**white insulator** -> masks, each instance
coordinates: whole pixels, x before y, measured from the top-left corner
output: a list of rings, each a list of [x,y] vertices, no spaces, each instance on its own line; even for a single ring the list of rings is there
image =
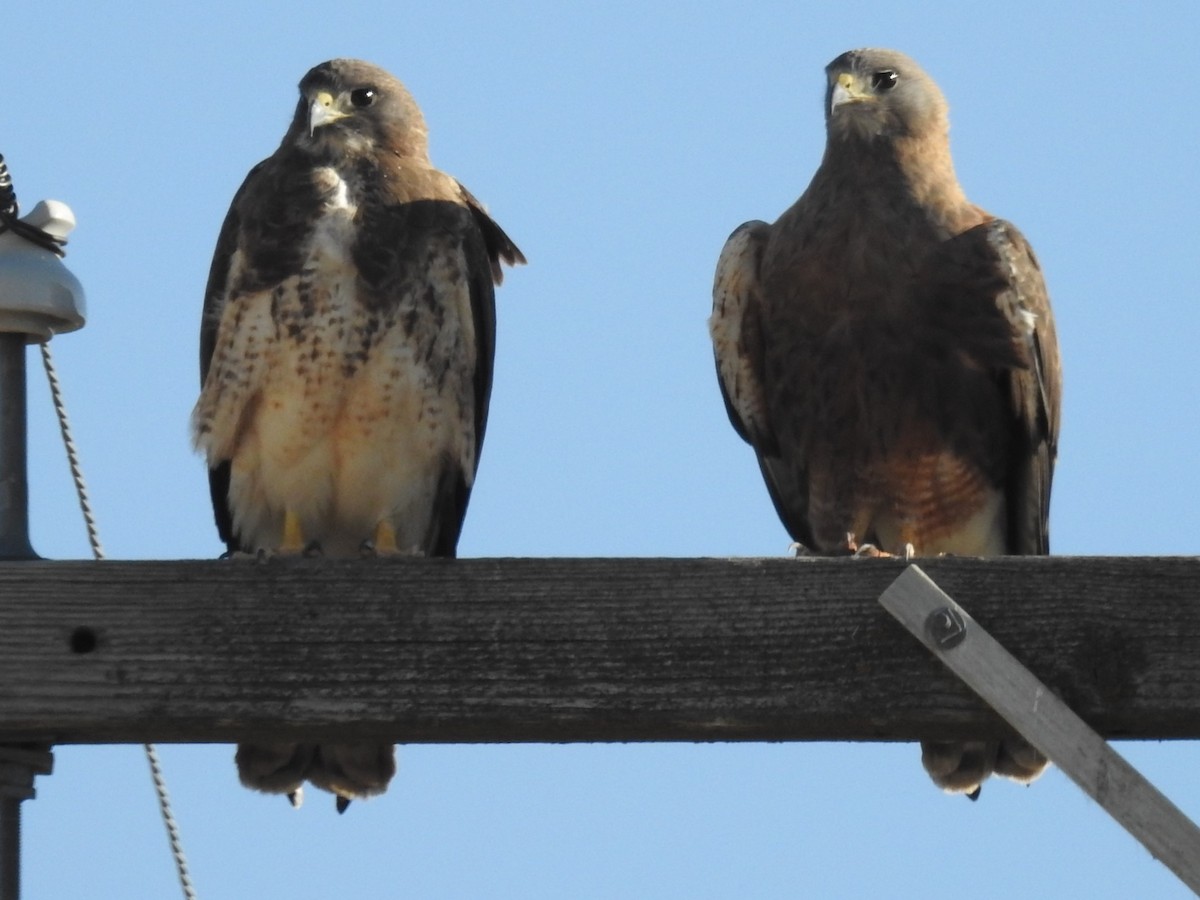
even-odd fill
[[[84,291],[80,283],[56,254],[6,230],[0,234],[0,332],[26,334],[30,343],[46,342],[55,334],[73,331],[84,326],[86,314]],[[41,201],[21,220],[59,238],[65,238],[75,226],[75,218],[69,207],[61,201]]]

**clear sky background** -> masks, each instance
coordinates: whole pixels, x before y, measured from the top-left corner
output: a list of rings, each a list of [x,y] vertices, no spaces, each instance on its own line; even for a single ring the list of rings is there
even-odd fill
[[[190,449],[187,420],[198,391],[197,328],[204,284],[220,221],[247,170],[277,147],[296,103],[296,83],[310,66],[337,55],[367,58],[405,80],[427,115],[433,159],[481,198],[531,261],[508,275],[498,295],[499,336],[490,427],[460,549],[462,556],[765,556],[786,554],[789,540],[771,508],[751,451],[729,428],[716,385],[706,328],[714,263],[728,233],[745,219],[775,219],[804,189],[823,152],[823,65],[849,47],[890,46],[916,57],[948,95],[957,172],[972,200],[1018,224],[1039,251],[1055,307],[1065,366],[1065,408],[1053,506],[1052,547],[1057,554],[1195,554],[1200,531],[1197,397],[1197,159],[1200,152],[1200,5],[1190,2],[813,4],[797,3],[366,3],[103,3],[70,1],[5,3],[0,143],[26,210],[47,196],[69,202],[79,219],[66,262],[88,290],[89,326],[53,342],[107,551],[112,558],[199,558],[219,554],[202,461]],[[940,794],[921,771],[916,745],[750,745],[424,746],[401,749],[401,770],[388,795],[335,816],[332,800],[313,791],[301,811],[238,786],[229,745],[163,746],[162,754],[200,898],[406,898],[1185,897],[1186,889],[1056,770],[1028,789],[989,781],[978,804]],[[58,747],[55,770],[25,807],[25,898],[179,896],[140,747]],[[33,545],[47,558],[89,555],[36,353],[30,353]],[[1197,743],[1119,745],[1189,815],[1200,816]]]

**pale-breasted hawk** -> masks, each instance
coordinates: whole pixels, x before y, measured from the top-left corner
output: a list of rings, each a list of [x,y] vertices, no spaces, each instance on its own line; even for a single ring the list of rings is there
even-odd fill
[[[494,283],[501,281],[500,263],[523,263],[522,253],[463,186],[430,163],[423,115],[404,86],[384,70],[359,60],[339,59],[320,64],[304,75],[294,119],[277,151],[252,169],[234,199],[219,236],[207,286],[200,339],[202,390],[192,418],[195,445],[206,456],[218,531],[231,551],[298,551],[317,545],[326,556],[355,556],[364,551],[454,557],[484,438],[492,380],[495,333]],[[242,781],[254,789],[295,795],[305,779],[338,795],[340,810],[349,799],[381,793],[395,770],[391,745],[309,744],[239,745],[237,761]]]

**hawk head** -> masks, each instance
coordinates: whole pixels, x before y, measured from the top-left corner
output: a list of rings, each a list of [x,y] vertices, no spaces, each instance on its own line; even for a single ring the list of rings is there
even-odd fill
[[[827,79],[825,106],[827,129],[831,138],[888,139],[948,133],[947,105],[939,88],[912,59],[897,51],[869,48],[849,51],[837,57],[826,67]]]
[[[335,59],[320,64],[310,70],[299,83],[300,99],[285,141],[319,155],[329,154],[339,156],[374,153],[384,148],[399,155],[425,157],[427,153],[426,126],[419,108],[403,84],[383,69],[364,61],[352,59]]]

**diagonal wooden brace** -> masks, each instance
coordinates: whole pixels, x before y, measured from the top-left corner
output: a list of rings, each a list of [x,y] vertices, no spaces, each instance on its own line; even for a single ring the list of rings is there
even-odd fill
[[[881,595],[878,602],[968,686],[1064,772],[1192,890],[1200,894],[1200,829],[1187,817],[947,595],[916,565],[909,566]]]

